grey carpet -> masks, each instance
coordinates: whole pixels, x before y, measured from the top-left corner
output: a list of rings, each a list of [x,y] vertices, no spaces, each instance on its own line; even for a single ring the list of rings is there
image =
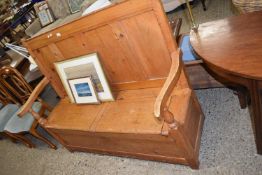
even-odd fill
[[[206,117],[205,119],[203,133],[201,141],[200,154],[200,170],[193,170],[185,166],[133,159],[99,155],[95,154],[75,152],[71,153],[61,146],[56,151],[50,149],[41,142],[36,142],[38,148],[34,149],[29,149],[20,143],[14,144],[7,140],[0,141],[0,174],[7,175],[19,174],[20,175],[27,175],[31,174],[35,175],[68,174],[86,174],[90,175],[97,174],[128,174],[133,175],[137,174],[158,175],[165,175],[172,174],[177,175],[204,174],[220,174],[245,175],[250,174],[255,175],[262,174],[262,156],[257,155],[251,125],[249,114],[247,109],[241,110],[236,97],[230,90],[222,88],[220,89],[198,90],[197,94]]]
[[[0,140],[0,175],[12,175],[16,174],[23,175],[51,175],[53,174],[60,175],[87,174],[93,175],[100,174],[129,174],[168,175],[172,174],[176,175],[204,174],[208,175],[212,174],[229,175],[227,174],[238,175],[248,175],[246,174],[257,175],[262,174],[262,156],[257,155],[255,145],[248,109],[241,110],[237,99],[229,89],[220,89],[198,90],[197,94],[206,118],[205,118],[200,150],[200,170],[193,170],[185,166],[133,159],[76,152],[72,154],[60,145],[57,151],[49,149],[46,145],[39,141],[33,139],[37,146],[35,149],[29,149],[20,143],[15,144],[7,140]],[[195,16],[199,23],[222,18],[232,15],[230,0],[207,0],[208,11],[204,12],[201,5],[198,2],[193,8]],[[188,32],[190,28],[187,21],[184,10],[178,9],[168,14],[169,19],[173,16],[181,16],[183,19],[182,33]],[[53,92],[47,91],[44,95],[49,103],[55,104],[57,101]]]
[[[202,5],[200,4],[199,0],[196,0],[192,7],[192,11],[195,18],[196,23],[199,24],[210,21],[221,19],[233,15],[235,10],[232,4],[231,0],[206,0],[207,11],[203,11]],[[184,11],[182,7],[180,7],[168,13],[168,17],[169,19],[181,17],[182,19],[181,33],[188,33],[190,30],[190,20],[187,9],[185,7]]]

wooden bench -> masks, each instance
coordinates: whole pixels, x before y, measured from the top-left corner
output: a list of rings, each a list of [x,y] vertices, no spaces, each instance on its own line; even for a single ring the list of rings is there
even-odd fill
[[[198,157],[201,133],[204,117],[197,99],[188,81],[181,58],[181,54],[174,39],[161,3],[157,0],[126,0],[115,4],[35,37],[23,42],[34,58],[40,69],[45,76],[43,86],[49,81],[61,99],[60,103],[52,111],[47,120],[35,116],[44,127],[62,144],[70,151],[83,151],[132,157],[141,159],[154,160],[172,163],[179,163],[191,166],[193,168],[198,168],[199,164]],[[115,102],[105,102],[99,105],[79,105],[70,103],[64,88],[54,67],[55,62],[69,59],[96,52],[100,55],[101,63],[116,98]],[[24,108],[23,112],[30,110],[30,101]],[[41,88],[35,91],[40,92]]]

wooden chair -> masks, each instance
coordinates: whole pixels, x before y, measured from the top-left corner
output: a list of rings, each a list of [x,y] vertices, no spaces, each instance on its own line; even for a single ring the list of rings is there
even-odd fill
[[[180,18],[176,18],[170,21],[169,21],[171,28],[173,32],[174,38],[176,40],[177,44],[183,53],[182,59],[184,63],[186,72],[187,72],[190,82],[193,88],[196,89],[218,88],[225,87],[232,89],[238,97],[240,105],[242,109],[246,108],[248,105],[248,98],[249,98],[247,94],[246,89],[240,86],[220,77],[219,77],[210,71],[205,66],[202,60],[195,54],[193,50],[190,42],[190,38],[189,34],[179,34],[180,28],[182,23],[182,19]]]
[[[193,168],[198,168],[198,157],[201,133],[204,117],[197,99],[188,81],[181,58],[182,54],[179,50],[171,32],[171,28],[165,15],[161,2],[156,0],[126,0],[81,18],[25,41],[24,44],[34,58],[40,69],[62,100],[59,103],[45,121],[39,116],[35,116],[50,133],[63,145],[70,151],[83,151],[132,157],[141,159],[154,160],[172,163],[179,163],[191,166]],[[115,96],[115,102],[105,102],[99,105],[79,105],[70,103],[64,88],[54,67],[54,63],[94,52],[98,52],[104,70]],[[28,104],[22,114],[31,109]]]
[[[16,103],[16,101],[13,97],[9,95],[9,91],[8,93],[5,88],[0,84],[0,102],[2,106],[0,112],[0,137],[6,137],[11,138],[12,141],[14,141],[14,139],[15,138],[11,137],[4,132],[4,128],[6,125],[6,124],[11,118],[15,113],[16,112],[18,111],[19,107],[19,106],[13,103]]]
[[[45,110],[51,111],[51,107],[48,106],[45,102],[38,98],[38,101],[33,103],[31,109],[28,113],[24,113],[21,118],[17,115],[20,109],[19,105],[20,106],[26,103],[28,99],[33,98],[30,96],[35,94],[35,93],[30,86],[24,79],[22,75],[15,69],[11,67],[4,67],[0,69],[0,74],[1,92],[2,96],[1,98],[5,100],[4,103],[10,103],[12,102],[16,104],[9,104],[1,110],[1,113],[3,109],[9,110],[7,116],[1,117],[7,122],[2,127],[4,132],[10,137],[20,141],[30,148],[35,147],[35,146],[27,137],[23,136],[28,133],[37,138],[48,144],[51,148],[56,149],[56,146],[40,134],[36,129],[38,125],[37,121],[36,121],[32,115],[35,115],[35,113],[39,113],[40,116],[45,116]],[[36,91],[38,87],[37,86]]]
[[[182,58],[182,60],[185,66],[185,71],[187,72],[190,82],[190,83],[194,89],[199,89],[214,88],[225,87],[225,85],[224,85],[217,80],[217,77],[213,77],[216,76],[212,74],[207,71],[202,60],[194,53],[192,47],[190,43],[189,34],[180,34],[180,28],[182,23],[182,19],[180,18],[175,18],[170,21],[169,22],[171,29],[172,29],[174,38],[177,43],[178,47],[180,48],[183,53]],[[221,82],[228,83],[224,81],[223,81]]]

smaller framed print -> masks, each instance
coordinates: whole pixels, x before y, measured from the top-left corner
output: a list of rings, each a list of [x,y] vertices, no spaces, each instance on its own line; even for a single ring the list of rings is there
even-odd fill
[[[45,26],[51,23],[50,19],[46,10],[41,10],[43,11],[39,11],[38,15],[41,23],[43,27],[44,26]]]
[[[96,53],[86,55],[75,58],[54,63],[57,72],[62,82],[70,100],[74,104],[75,100],[69,86],[68,81],[68,80],[81,78],[84,77],[92,77],[92,80],[94,84],[95,90],[96,91],[98,95],[98,99],[101,101],[114,101],[114,98],[101,65],[99,59],[98,54]]]
[[[69,79],[68,82],[70,88],[74,98],[75,102],[79,104],[86,104],[90,103],[95,104],[99,104],[100,102],[98,99],[97,94],[94,87],[91,77],[84,77],[86,78]]]

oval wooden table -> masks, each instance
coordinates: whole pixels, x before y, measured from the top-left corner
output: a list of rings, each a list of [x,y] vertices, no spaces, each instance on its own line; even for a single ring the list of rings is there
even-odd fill
[[[261,23],[262,16],[262,12],[255,12],[247,14],[228,18],[221,20],[201,24],[197,32],[191,31],[190,35],[190,39],[194,52],[202,58],[207,68],[217,75],[226,79],[238,85],[244,86],[248,92],[248,98],[246,98],[250,106],[251,117],[254,124],[254,130],[257,149],[258,154],[262,154],[262,21]]]

